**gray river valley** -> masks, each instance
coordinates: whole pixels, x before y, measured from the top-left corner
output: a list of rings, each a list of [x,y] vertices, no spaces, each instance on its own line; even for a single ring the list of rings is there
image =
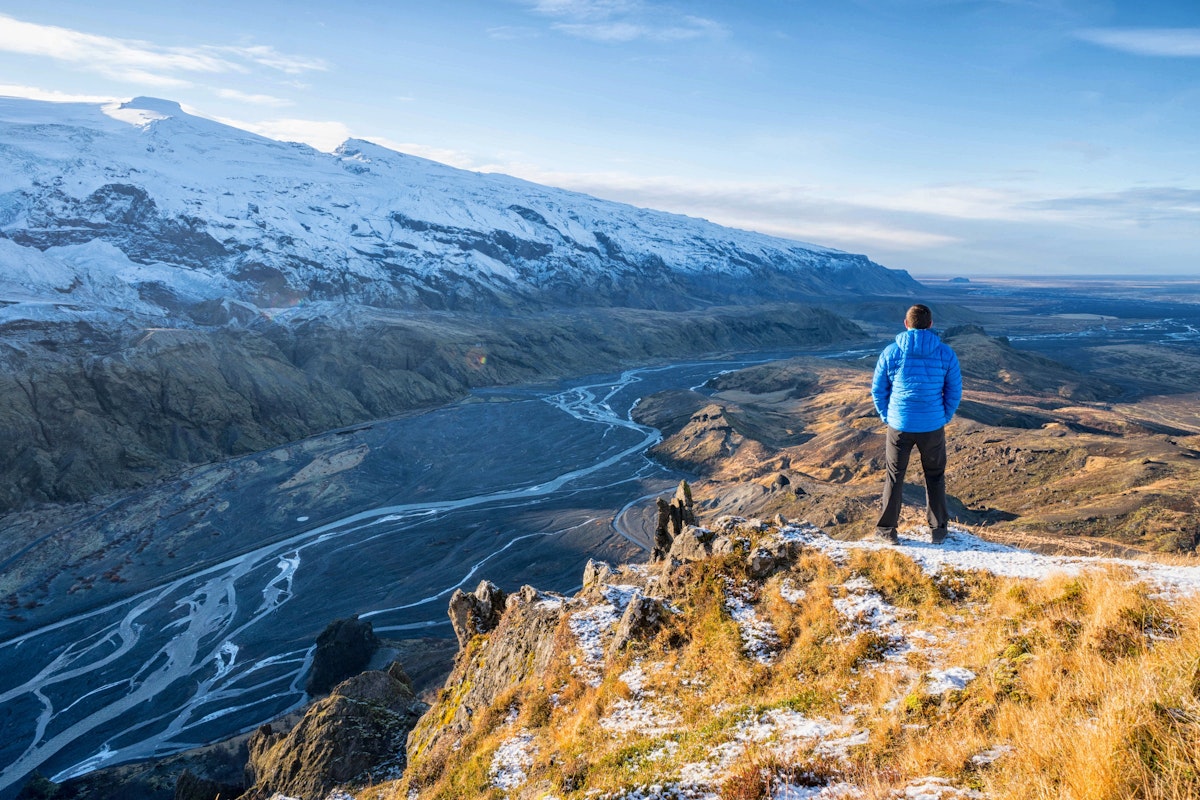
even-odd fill
[[[44,575],[45,604],[0,621],[0,797],[12,797],[34,770],[58,782],[105,766],[175,753],[252,729],[306,703],[305,686],[317,634],[334,619],[358,614],[384,637],[453,636],[446,611],[450,593],[488,579],[510,592],[525,584],[563,593],[577,589],[586,560],[641,561],[651,534],[643,510],[684,476],[649,460],[644,453],[661,439],[659,431],[633,422],[629,415],[638,398],[669,389],[696,389],[723,371],[801,353],[793,350],[638,369],[551,386],[485,389],[452,406],[339,430],[263,452],[196,469],[70,520],[0,562],[0,570]],[[1085,366],[1090,343],[1165,348],[1163,359],[1193,358],[1200,323],[1191,315],[1086,327],[1075,333],[1037,333],[1013,336],[1019,347]],[[852,359],[874,359],[880,344],[864,343],[852,351],[801,352]]]
[[[445,610],[451,592],[489,578],[508,591],[527,583],[547,590],[572,591],[588,558],[639,560],[647,538],[642,524],[620,525],[620,510],[669,490],[680,477],[645,458],[644,451],[659,440],[659,432],[630,421],[629,411],[639,397],[665,389],[697,387],[721,371],[762,360],[683,363],[582,380],[565,387],[485,390],[454,406],[349,429],[202,469],[117,502],[56,536],[98,535],[125,542],[133,529],[144,538],[123,557],[118,580],[75,592],[70,574],[55,575],[57,606],[40,610],[46,622],[0,641],[0,796],[11,796],[35,770],[58,782],[110,764],[165,755],[245,731],[301,705],[315,637],[332,619],[358,614],[385,636],[452,635]]]

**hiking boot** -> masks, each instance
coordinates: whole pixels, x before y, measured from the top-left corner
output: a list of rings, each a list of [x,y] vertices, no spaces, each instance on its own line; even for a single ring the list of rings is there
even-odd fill
[[[944,542],[947,536],[948,532],[947,528],[934,528],[931,532],[931,540],[933,544],[940,544]]]
[[[899,540],[898,533],[896,528],[888,528],[876,527],[874,535],[876,540],[890,544],[898,544]]]

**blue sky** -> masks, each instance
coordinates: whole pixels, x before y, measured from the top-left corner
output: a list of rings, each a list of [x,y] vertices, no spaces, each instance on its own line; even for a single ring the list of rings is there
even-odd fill
[[[613,199],[862,253],[916,275],[1061,274],[1200,274],[1200,2],[1140,0],[768,0],[757,2],[659,2],[655,0],[358,0],[87,2],[12,3],[0,0],[0,94],[50,98],[124,98],[146,94],[177,100],[193,111],[269,135],[330,149],[350,135],[470,169],[497,171]]]

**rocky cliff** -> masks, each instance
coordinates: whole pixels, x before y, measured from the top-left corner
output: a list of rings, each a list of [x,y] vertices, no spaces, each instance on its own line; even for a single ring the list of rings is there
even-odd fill
[[[365,671],[337,685],[328,696],[311,705],[300,722],[289,730],[276,732],[270,724],[262,727],[250,738],[246,782],[249,787],[241,796],[245,800],[262,800],[279,795],[305,800],[322,800],[336,786],[367,784],[400,776],[405,766],[404,744],[411,729],[428,706],[415,698],[411,682],[398,663],[384,671]]]

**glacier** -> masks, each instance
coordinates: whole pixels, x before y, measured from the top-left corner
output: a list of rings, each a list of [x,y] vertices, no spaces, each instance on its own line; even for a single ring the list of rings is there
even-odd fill
[[[716,225],[705,220],[629,206],[501,175],[461,170],[360,140],[348,139],[332,154],[267,138],[184,112],[176,102],[144,97],[113,104],[57,103],[0,97],[0,238],[0,298],[9,318],[77,315],[82,309],[186,325],[210,319],[193,311],[200,303],[230,300],[260,309],[290,308],[309,303],[349,303],[390,308],[508,312],[547,307],[624,306],[675,310],[720,304],[809,299],[849,293],[907,295],[920,287],[904,271],[887,269],[860,255]]]

